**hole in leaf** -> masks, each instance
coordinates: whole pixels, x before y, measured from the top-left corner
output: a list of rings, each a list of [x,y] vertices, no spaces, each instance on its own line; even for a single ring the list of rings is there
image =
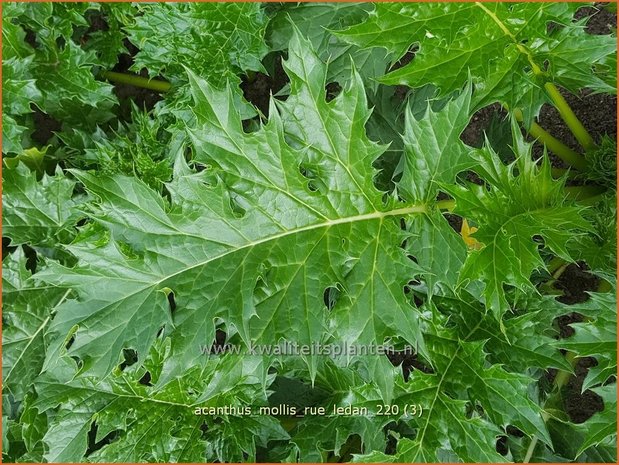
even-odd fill
[[[409,380],[410,374],[413,370],[419,370],[425,373],[429,374],[433,373],[432,368],[426,365],[410,347],[404,350],[393,350],[387,351],[386,355],[390,362],[394,366],[401,366],[403,376],[406,382]]]
[[[120,241],[116,241],[119,249],[120,251],[126,258],[131,259],[139,259],[141,254],[130,244],[125,242]]]
[[[139,384],[146,386],[152,386],[151,379],[151,375],[150,371],[146,371],[143,376],[142,376],[138,382],[139,382]]]
[[[109,433],[99,441],[96,441],[98,429],[98,426],[96,422],[93,422],[90,429],[88,433],[88,445],[87,450],[85,455],[88,456],[93,453],[97,451],[116,440],[120,435],[118,430],[114,430]]]
[[[193,162],[190,166],[197,172],[201,172],[207,169],[208,169],[208,165],[198,162]]]
[[[507,436],[499,436],[496,442],[495,448],[498,453],[504,456],[508,455]]]
[[[274,96],[289,82],[288,76],[284,70],[282,64],[282,59],[286,59],[287,53],[278,51],[268,54],[263,61],[269,75],[258,72],[249,73],[241,77],[242,81],[240,87],[246,100],[259,109],[262,114],[268,117],[269,115],[270,93]],[[274,97],[280,100],[285,100],[288,95]]]
[[[124,361],[121,363],[119,367],[122,372],[126,367],[128,367],[134,365],[138,360],[138,356],[137,352],[133,349],[124,348],[122,352],[123,352]]]
[[[229,204],[232,211],[234,215],[238,218],[239,218],[243,217],[246,213],[246,209],[241,205],[240,198],[236,196],[230,194],[229,199]]]
[[[69,337],[70,338],[66,341],[65,345],[65,349],[68,350],[69,350],[75,341],[75,334],[74,334]]]
[[[57,46],[59,50],[63,50],[65,48],[66,42],[65,38],[61,36],[59,36],[56,40],[56,46]]]
[[[506,430],[507,434],[516,437],[521,438],[525,436],[525,434],[520,430],[514,426],[510,425],[509,424],[506,428]]]
[[[167,293],[167,297],[171,313],[174,314],[175,311],[177,307],[175,299],[175,296],[174,291],[171,291]]]
[[[391,72],[403,67],[410,63],[414,58],[416,53],[419,49],[419,45],[415,44],[408,48],[408,50],[397,62],[393,64],[389,70]]]
[[[309,168],[303,165],[299,165],[299,170],[300,174],[308,180],[307,185],[308,189],[312,192],[318,192],[320,186],[317,180],[317,176],[316,172]]]
[[[31,47],[35,48],[35,49],[39,47],[36,36],[36,33],[31,29],[22,25],[22,29],[24,29],[25,33],[24,41],[30,45]]]
[[[443,215],[449,224],[456,233],[460,234],[462,227],[463,219],[459,216],[454,214],[448,213],[444,213]]]
[[[224,330],[217,328],[215,333],[215,337],[211,345],[209,353],[212,354],[221,354],[227,352],[228,348],[229,348],[226,343],[227,334]]]
[[[340,295],[340,291],[335,285],[330,287],[326,288],[323,294],[323,299],[326,306],[328,310],[332,310],[336,304],[338,299]]]
[[[484,411],[482,407],[480,405],[471,403],[470,402],[466,404],[466,417],[469,419],[476,417],[483,417],[484,415]]]
[[[18,248],[14,246],[10,246],[11,241],[10,238],[6,237],[2,237],[2,256],[3,260],[9,254],[13,252]]]
[[[326,101],[329,102],[331,101],[339,95],[342,89],[342,88],[338,82],[332,82],[327,84],[325,88],[326,94]]]
[[[22,246],[26,258],[26,262],[25,266],[27,270],[34,274],[37,268],[37,252],[32,248],[26,245]]]
[[[363,443],[361,438],[359,434],[351,434],[348,438],[344,445],[340,449],[340,454],[338,462],[343,463],[347,463],[353,461],[353,455],[362,453]]]
[[[84,364],[82,360],[77,356],[72,356],[70,357],[76,364],[79,372],[80,369],[81,370]]]

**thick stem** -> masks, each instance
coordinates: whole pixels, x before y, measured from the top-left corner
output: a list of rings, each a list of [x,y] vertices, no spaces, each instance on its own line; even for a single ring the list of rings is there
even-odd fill
[[[579,170],[584,170],[586,167],[586,161],[582,156],[554,137],[546,131],[534,121],[528,129],[529,134],[541,142],[556,155],[568,164]],[[513,114],[519,122],[523,122],[523,115],[521,109],[514,109]]]
[[[599,284],[597,288],[597,292],[602,293],[611,292],[612,288],[611,284],[607,281],[603,279],[601,279]]]
[[[551,175],[555,178],[560,178],[566,175],[568,179],[572,179],[576,177],[576,173],[567,169],[563,168],[558,168],[552,167],[551,170]]]
[[[583,185],[581,186],[568,186],[564,187],[564,191],[568,199],[574,200],[581,201],[599,196],[607,191],[606,187],[591,185]]]
[[[554,276],[556,272],[562,268],[563,266],[567,264],[567,262],[563,259],[559,257],[553,257],[548,264],[546,268],[547,268],[548,273],[555,279],[559,276]]]
[[[101,73],[101,77],[110,81],[133,86],[152,90],[160,92],[166,92],[170,90],[171,86],[170,82],[144,78],[140,76],[109,71],[105,71]]]
[[[596,145],[591,135],[587,131],[578,119],[568,104],[555,85],[550,82],[546,82],[544,86],[549,95],[559,112],[561,117],[567,125],[581,146],[587,151],[594,149]]]
[[[449,200],[441,200],[436,202],[435,204],[439,209],[451,211],[455,206],[455,200],[451,199],[447,199]]]

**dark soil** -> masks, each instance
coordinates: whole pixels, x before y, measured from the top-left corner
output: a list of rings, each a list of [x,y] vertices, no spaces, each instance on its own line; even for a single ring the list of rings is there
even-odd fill
[[[589,368],[597,365],[596,359],[589,357],[579,359],[575,367],[576,376],[572,376],[564,389],[564,395],[563,400],[565,411],[573,422],[578,423],[582,423],[592,416],[596,412],[602,411],[604,407],[602,398],[589,389],[581,393],[583,382],[587,374]]]
[[[32,134],[31,137],[33,141],[42,146],[46,145],[53,136],[55,131],[61,131],[62,123],[56,120],[39,109],[34,105],[30,105],[34,112],[33,115],[35,129]]]
[[[289,81],[288,77],[283,69],[282,62],[283,57],[281,53],[277,53],[273,58],[273,65],[272,76],[267,75],[259,72],[253,74],[253,76],[243,76],[241,86],[245,99],[255,105],[260,111],[264,115],[268,117],[269,104],[271,95],[276,95]]]
[[[566,412],[574,423],[581,423],[585,421],[597,412],[603,410],[603,400],[590,389],[581,394],[582,385],[589,368],[598,364],[594,358],[588,357],[578,360],[575,369],[575,376],[571,377],[568,383],[562,390],[562,399]],[[556,289],[561,290],[564,294],[557,299],[564,304],[571,305],[583,302],[589,298],[587,292],[595,291],[599,285],[600,279],[588,272],[587,266],[583,263],[568,265],[554,285]],[[584,316],[576,312],[572,312],[556,319],[560,338],[570,338],[575,332],[570,324],[584,321]],[[550,370],[547,375],[547,381],[551,382],[556,374],[556,370]]]
[[[488,129],[491,121],[495,115],[504,116],[506,115],[499,104],[495,104],[481,109],[473,115],[468,125],[459,138],[466,144],[471,147],[481,147],[484,141],[484,134]]]
[[[594,275],[588,272],[588,268],[584,262],[577,264],[570,264],[561,275],[555,284],[554,287],[562,291],[563,295],[557,299],[561,302],[570,305],[586,301],[589,297],[587,292],[595,291],[600,283],[600,279]]]
[[[405,381],[408,381],[411,372],[416,369],[421,371],[424,373],[431,373],[434,371],[421,361],[416,354],[408,353],[404,351],[394,351],[387,354],[387,357],[394,366],[400,366],[401,364],[403,374]]]
[[[575,19],[580,19],[591,16],[585,29],[589,34],[598,35],[603,35],[612,33],[617,24],[617,19],[615,14],[606,9],[607,3],[601,2],[597,2],[594,7],[585,6],[578,10],[575,15]]]

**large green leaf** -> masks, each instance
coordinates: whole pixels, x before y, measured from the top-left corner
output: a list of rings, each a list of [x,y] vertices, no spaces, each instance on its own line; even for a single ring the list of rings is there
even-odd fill
[[[523,107],[526,119],[536,116],[542,104],[547,100],[543,88],[544,80],[550,80],[576,92],[581,87],[590,87],[596,90],[613,91],[594,71],[595,64],[604,65],[616,50],[615,38],[608,36],[590,36],[584,32],[583,21],[574,24],[572,17],[579,4],[557,3],[441,3],[379,3],[366,21],[340,32],[341,37],[361,47],[383,47],[395,62],[414,46],[415,56],[412,62],[387,74],[381,81],[390,84],[402,84],[417,87],[430,83],[436,85],[444,95],[459,88],[470,76],[480,85],[475,104],[482,106],[493,101],[500,101],[512,108]],[[561,26],[550,28],[551,22]]]
[[[267,19],[259,3],[149,3],[137,6],[138,12],[125,27],[129,38],[139,49],[132,68],[138,71],[145,67],[151,76],[162,74],[174,83],[187,82],[185,66],[216,87],[224,87],[227,81],[237,84],[241,82],[237,74],[243,71],[261,71],[262,67],[260,61],[267,51],[263,38],[265,31]]]
[[[451,184],[455,181],[456,175],[472,166],[476,160],[470,156],[472,149],[464,144],[460,139],[461,134],[469,122],[471,111],[471,89],[469,88],[438,112],[433,111],[429,104],[422,118],[415,119],[409,106],[406,116],[403,139],[405,154],[402,178],[398,185],[398,189],[408,200],[427,202],[435,200],[440,183]]]
[[[202,368],[189,369],[181,378],[158,389],[151,386],[157,382],[164,361],[169,355],[169,341],[159,340],[142,368],[133,366],[117,371],[106,379],[86,378],[74,379],[75,363],[69,359],[60,362],[52,371],[41,376],[36,383],[38,398],[34,405],[39,411],[55,411],[45,438],[48,449],[45,458],[51,462],[80,462],[88,447],[88,433],[95,424],[95,442],[105,446],[88,456],[89,460],[97,462],[197,462],[229,459],[241,462],[246,456],[251,460],[255,457],[256,443],[265,446],[269,439],[286,439],[287,435],[273,418],[252,413],[201,413],[203,408],[232,406],[242,412],[247,408],[254,409],[266,404],[266,387],[273,379],[272,374],[263,382],[265,368],[260,357],[234,356],[210,356]],[[102,442],[107,437],[109,444]],[[157,445],[153,446],[154,437]]]
[[[245,343],[272,343],[284,339],[307,345],[330,338],[356,344],[382,343],[395,336],[423,348],[414,308],[408,303],[402,288],[418,270],[400,247],[403,237],[398,218],[408,214],[425,211],[425,206],[405,204],[393,199],[384,204],[381,192],[374,188],[372,162],[383,150],[365,137],[364,124],[369,115],[364,89],[357,75],[336,100],[326,102],[324,86],[325,67],[304,39],[293,39],[286,68],[291,78],[291,97],[277,109],[272,108],[270,121],[257,132],[245,134],[230,91],[217,91],[191,73],[198,129],[191,131],[196,160],[214,166],[213,172],[178,175],[168,187],[172,197],[171,205],[138,180],[121,177],[110,178],[84,173],[74,173],[98,201],[92,216],[111,230],[112,240],[100,247],[78,242],[67,247],[81,262],[74,269],[56,267],[44,277],[51,283],[76,289],[79,299],[61,307],[49,333],[56,338],[55,349],[47,356],[50,365],[72,327],[76,337],[66,355],[81,358],[83,371],[93,375],[107,375],[118,362],[121,348],[133,348],[142,357],[163,325],[172,336],[173,363],[166,367],[170,376],[177,375],[201,358],[199,346],[213,341],[218,318],[240,333]],[[327,288],[338,285],[343,292],[330,312],[321,298]],[[280,111],[291,121],[290,131],[281,126]],[[167,297],[173,291],[176,307],[172,316]],[[102,321],[115,321],[114,326],[102,325]],[[299,318],[303,325],[290,325]],[[296,148],[285,141],[288,136]]]
[[[434,372],[429,374],[414,370],[410,380],[395,394],[398,405],[417,404],[423,407],[421,415],[406,420],[417,430],[414,439],[400,439],[395,456],[374,452],[364,456],[356,457],[357,461],[370,462],[393,462],[400,463],[458,461],[474,463],[485,462],[502,462],[506,459],[495,450],[495,439],[507,425],[515,425],[528,435],[537,435],[548,445],[551,441],[541,416],[541,408],[529,398],[527,391],[533,380],[524,375],[506,372],[501,366],[487,364],[483,341],[473,342],[468,340],[478,328],[479,324],[473,326],[467,337],[459,338],[454,330],[444,328],[444,320],[437,318],[423,327],[426,343],[432,359]],[[483,321],[483,315],[477,314],[476,321]]]

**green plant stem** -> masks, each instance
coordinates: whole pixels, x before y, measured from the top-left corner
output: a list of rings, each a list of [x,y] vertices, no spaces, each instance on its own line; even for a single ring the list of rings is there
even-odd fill
[[[559,257],[555,257],[547,264],[547,269],[549,273],[554,279],[558,278],[568,264],[565,260]],[[556,275],[555,277],[555,273],[559,273]]]
[[[559,257],[554,257],[548,264],[546,268],[551,278],[540,286],[540,291],[551,294],[555,292],[553,286],[563,273],[569,265],[570,263]]]
[[[602,293],[611,292],[612,288],[611,284],[607,281],[603,279],[601,279],[599,285],[598,283],[597,292]]]
[[[594,149],[596,145],[591,135],[587,131],[572,110],[565,99],[554,84],[550,82],[546,82],[544,86],[550,97],[558,110],[560,115],[581,146],[587,151]]]
[[[560,115],[583,148],[588,151],[595,147],[593,139],[576,116],[556,87],[552,82],[546,82],[544,86],[549,96],[559,111]],[[520,52],[527,57],[534,75],[545,80],[547,76],[543,70],[535,61],[529,49],[521,43],[518,39],[500,19],[480,1],[475,4],[484,11],[501,29],[506,36],[510,37]]]
[[[571,372],[560,370],[554,378],[553,383],[555,390],[555,395],[559,394],[562,388],[568,381],[573,372]],[[538,442],[538,437],[534,436],[528,448],[522,463],[529,463]],[[574,367],[576,360],[576,354],[572,352],[566,352],[565,357],[572,367]],[[548,420],[550,416],[547,412],[543,411],[541,415],[544,422]]]
[[[168,92],[172,86],[169,82],[146,78],[139,76],[130,74],[113,72],[111,71],[105,71],[101,73],[101,77],[110,81],[133,86],[152,90],[160,92]]]
[[[551,151],[565,162],[579,170],[584,170],[586,167],[586,161],[581,155],[567,146],[543,129],[539,124],[533,122],[527,130],[531,136],[539,140]],[[523,122],[523,115],[521,110],[517,108],[513,112],[514,115],[519,122]]]
[[[551,175],[555,178],[560,178],[566,175],[568,179],[572,179],[576,177],[576,173],[573,171],[568,170],[570,169],[552,167],[551,170]]]
[[[581,201],[587,199],[594,198],[606,192],[607,189],[605,187],[592,185],[583,185],[581,186],[567,186],[563,188],[568,199]]]
[[[436,202],[435,204],[439,209],[444,210],[452,211],[454,209],[455,205],[455,200],[451,199],[447,199],[449,200],[441,200]]]

